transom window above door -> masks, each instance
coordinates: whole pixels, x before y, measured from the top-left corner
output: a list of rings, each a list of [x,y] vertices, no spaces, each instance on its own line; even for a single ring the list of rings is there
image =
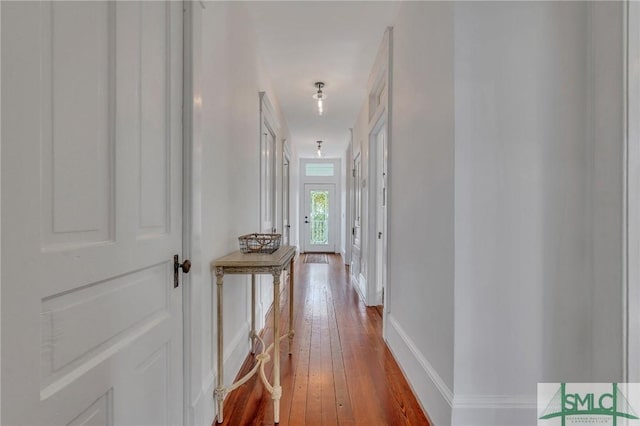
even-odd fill
[[[330,177],[334,176],[335,171],[333,162],[319,162],[315,163],[305,163],[305,176],[312,177]]]

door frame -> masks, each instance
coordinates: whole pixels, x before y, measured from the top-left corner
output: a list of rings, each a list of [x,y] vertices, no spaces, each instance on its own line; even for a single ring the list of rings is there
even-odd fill
[[[365,142],[363,140],[361,149],[365,154],[362,160],[363,168],[367,168],[367,174],[366,178],[368,188],[365,192],[368,201],[363,205],[364,226],[363,235],[366,257],[366,298],[365,302],[368,306],[377,305],[376,289],[377,285],[377,243],[378,223],[383,223],[383,252],[380,257],[384,263],[381,274],[384,285],[384,300],[382,337],[386,339],[387,322],[391,309],[391,293],[389,256],[390,250],[389,226],[391,213],[391,197],[390,188],[392,172],[390,165],[392,133],[392,88],[393,70],[392,66],[393,48],[393,27],[387,27],[373,66],[367,85],[368,95],[368,123]],[[383,155],[386,160],[386,207],[384,217],[378,218],[377,199],[376,188],[378,183],[376,178],[377,162],[377,154],[375,137],[383,125],[385,129]]]
[[[291,154],[286,140],[282,140],[282,207],[281,224],[283,237],[283,241],[288,245],[291,245]],[[287,237],[285,242],[284,239],[285,232]],[[285,224],[285,214],[287,219]]]
[[[271,221],[271,230],[268,232],[276,232],[276,218],[277,204],[276,199],[277,187],[276,183],[277,155],[277,135],[280,126],[266,92],[259,92],[260,108],[260,132],[259,137],[260,145],[259,158],[260,170],[260,225],[261,231],[265,231],[264,227],[267,217],[267,209],[270,209]],[[273,140],[273,148],[271,158],[266,158],[266,141],[264,137],[271,133]],[[265,192],[267,185],[271,185],[271,198],[267,199]],[[270,182],[266,182],[268,167],[271,167],[271,171]],[[271,205],[267,206],[268,201]],[[268,165],[267,161],[271,162]]]
[[[299,195],[297,204],[298,210],[296,216],[299,222],[298,231],[298,242],[301,252],[304,252],[305,242],[304,216],[305,206],[305,199],[304,192],[305,184],[334,184],[336,194],[342,189],[341,167],[342,159],[338,158],[300,158],[298,163],[299,167],[297,177]],[[340,252],[341,235],[343,231],[342,226],[341,215],[343,211],[342,202],[342,196],[336,195],[335,196],[336,232],[334,251],[336,253]],[[333,176],[306,176],[306,165],[309,163],[332,163],[334,168],[334,172]]]
[[[193,259],[193,208],[194,194],[201,194],[201,186],[195,187],[201,181],[202,173],[201,167],[194,167],[193,157],[194,153],[194,133],[200,134],[199,126],[202,121],[202,110],[197,104],[202,102],[201,92],[196,93],[196,88],[203,87],[200,81],[194,81],[194,64],[202,55],[197,39],[200,29],[198,24],[194,24],[194,18],[198,19],[195,15],[202,12],[195,7],[205,8],[202,4],[186,0],[183,0],[183,95],[182,103],[183,107],[183,135],[182,206],[183,214],[182,227],[183,239],[182,250],[184,259]],[[193,350],[192,325],[191,318],[194,314],[190,294],[192,288],[191,281],[192,274],[182,274],[183,348],[183,425],[195,424],[191,408],[192,402],[192,396],[191,391],[192,383],[191,379]],[[200,72],[196,79],[201,80]]]
[[[355,155],[351,154],[351,184],[349,189],[351,201],[350,226],[349,238],[351,250],[350,257],[350,281],[357,291],[362,300],[366,301],[364,283],[366,283],[363,273],[362,266],[363,236],[362,232],[365,228],[362,225],[362,213],[363,209],[362,200],[362,153],[358,151]],[[356,247],[356,227],[359,232],[358,244]],[[354,268],[354,259],[357,258],[357,272]]]
[[[627,382],[636,382],[640,379],[640,327],[640,276],[640,197],[640,123],[628,118],[640,116],[640,81],[628,77],[640,74],[640,5],[634,2],[624,2],[624,55],[624,78],[625,86],[624,119],[625,141],[623,166],[623,274],[623,379]]]
[[[368,201],[369,221],[368,232],[370,261],[368,262],[369,276],[367,292],[368,305],[384,305],[383,295],[386,290],[388,281],[387,277],[388,263],[388,241],[387,202],[383,199],[388,199],[388,186],[381,181],[386,178],[388,171],[384,168],[388,151],[387,144],[387,130],[385,110],[381,110],[375,116],[375,123],[368,136],[369,150],[369,178]],[[378,137],[381,133],[385,136],[381,147],[378,141]],[[384,196],[379,190],[382,184]],[[381,238],[377,235],[382,231]]]

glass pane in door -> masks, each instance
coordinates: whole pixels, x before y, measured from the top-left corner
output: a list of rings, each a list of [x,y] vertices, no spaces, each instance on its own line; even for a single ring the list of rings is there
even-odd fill
[[[317,245],[328,244],[329,240],[329,191],[324,190],[310,190],[311,202],[311,210],[310,214],[311,230],[311,245]]]

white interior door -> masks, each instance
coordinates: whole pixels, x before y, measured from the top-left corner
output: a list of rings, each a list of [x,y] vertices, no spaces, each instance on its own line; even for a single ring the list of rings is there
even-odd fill
[[[181,252],[182,98],[182,2],[55,2],[2,2],[2,311],[2,425],[161,425],[182,424],[182,289],[173,286],[173,255]]]
[[[303,221],[304,231],[304,252],[335,252],[335,244],[337,233],[336,213],[335,184],[304,184],[304,217]]]
[[[290,245],[290,232],[291,228],[290,219],[290,161],[289,157],[285,152],[283,164],[283,184],[282,188],[283,202],[282,218],[283,224],[282,234],[283,232],[282,241],[282,245]]]
[[[362,181],[361,156],[359,152],[354,160],[353,169],[353,187],[352,189],[354,194],[353,207],[353,212],[352,216],[353,220],[352,227],[352,253],[350,269],[352,280],[359,284],[359,278],[361,271],[361,251],[362,237],[361,233],[362,187]]]
[[[386,288],[386,279],[387,255],[386,251],[387,231],[386,227],[387,223],[386,219],[387,209],[386,203],[387,195],[386,193],[387,189],[386,181],[387,175],[386,130],[384,125],[379,130],[376,136],[376,172],[375,176],[376,182],[376,240],[376,304],[380,305],[384,304],[384,296]]]
[[[275,183],[275,167],[276,163],[275,154],[275,134],[270,125],[265,121],[263,124],[264,131],[262,137],[262,162],[262,173],[261,180],[262,186],[261,190],[262,198],[262,227],[261,231],[265,233],[272,233],[276,232],[275,221],[275,208],[276,204]]]

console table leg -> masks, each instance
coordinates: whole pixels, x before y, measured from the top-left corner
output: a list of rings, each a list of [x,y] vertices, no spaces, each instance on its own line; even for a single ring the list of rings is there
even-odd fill
[[[292,343],[294,335],[293,327],[294,323],[294,258],[292,258],[290,263],[289,270],[289,325],[288,352],[290,356],[292,353]]]
[[[222,268],[216,268],[217,290],[217,370],[217,378],[216,399],[218,412],[217,413],[217,422],[222,424],[223,420],[224,387],[223,382],[223,305],[222,301],[223,297],[223,279],[224,273]]]
[[[255,303],[256,287],[255,289],[256,283],[256,275],[251,273],[251,336],[250,334],[251,340],[251,354],[255,354],[255,340],[256,335],[255,324]]]
[[[224,388],[220,386],[219,386],[215,389],[214,393],[216,401],[217,413],[216,419],[217,423],[222,423],[224,418],[223,413],[224,393]]]
[[[274,353],[273,357],[274,365],[274,381],[272,398],[274,402],[274,423],[279,423],[279,413],[281,392],[280,377],[280,327],[279,323],[280,305],[280,274],[282,273],[282,269],[273,272],[274,298],[274,307],[273,311],[274,315]]]

